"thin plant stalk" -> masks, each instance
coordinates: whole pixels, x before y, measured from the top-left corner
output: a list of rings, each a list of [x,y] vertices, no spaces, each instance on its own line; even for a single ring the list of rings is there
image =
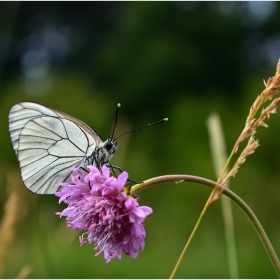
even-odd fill
[[[221,199],[222,212],[223,216],[225,233],[226,247],[228,256],[228,260],[229,272],[230,278],[235,279],[239,278],[237,257],[235,240],[234,227],[234,222],[231,203],[230,199],[226,196],[222,196]],[[213,162],[215,173],[218,178],[225,163],[227,158],[226,151],[224,136],[223,135],[221,122],[218,114],[211,114],[207,121],[207,125],[209,133],[210,139],[210,147],[212,155]],[[225,174],[228,173],[227,169]]]
[[[259,236],[267,252],[272,263],[279,278],[280,278],[280,263],[275,251],[270,241],[257,217],[247,204],[238,196],[233,192],[227,188],[220,185],[217,186],[223,190],[222,194],[226,195],[232,200],[241,208],[253,225]],[[179,183],[184,182],[189,182],[201,184],[215,189],[218,183],[201,177],[196,176],[184,175],[166,175],[157,177],[147,180],[140,184],[134,185],[131,189],[131,194],[135,194],[140,191],[144,189],[153,185],[170,182],[175,182]],[[176,265],[170,277],[172,279],[174,278],[179,266],[180,265]],[[180,262],[181,262],[185,253],[185,248],[180,257]]]
[[[6,262],[9,252],[10,249],[14,240],[15,232],[15,225],[17,221],[18,203],[19,198],[17,193],[16,192],[12,192],[9,196],[5,204],[4,209],[5,213],[1,223],[0,230],[1,241],[0,242],[0,278],[2,278],[5,272],[6,266]]]
[[[197,231],[208,208],[211,204],[211,202],[213,198],[217,188],[220,185],[216,183],[204,207],[194,227],[186,244],[178,260],[172,273],[170,277],[170,279],[172,279],[174,278],[177,271],[182,262],[183,259]]]
[[[24,266],[19,272],[17,276],[16,275],[16,279],[27,279],[31,273],[32,271],[31,267],[27,266]]]
[[[225,190],[224,186],[228,184],[230,178],[235,176],[238,171],[239,167],[246,161],[246,157],[254,153],[256,149],[259,145],[258,140],[255,140],[254,135],[256,133],[256,129],[260,126],[267,127],[266,121],[270,118],[271,115],[276,113],[277,108],[280,103],[280,97],[273,99],[275,95],[279,93],[280,83],[280,58],[279,60],[276,69],[275,75],[267,80],[267,82],[264,82],[265,88],[262,92],[256,99],[251,107],[245,123],[245,127],[239,136],[222,171],[217,181],[215,186],[210,195],[198,219],[191,234],[175,267],[174,271],[177,270],[202,220],[202,219],[205,214],[211,203],[215,202],[219,197],[221,193]],[[229,172],[224,178],[226,171],[232,158],[237,151],[240,143],[244,141],[249,138],[247,145],[241,153],[235,164]],[[256,116],[259,110],[267,100],[272,102],[269,105],[261,111],[260,116],[257,118]]]

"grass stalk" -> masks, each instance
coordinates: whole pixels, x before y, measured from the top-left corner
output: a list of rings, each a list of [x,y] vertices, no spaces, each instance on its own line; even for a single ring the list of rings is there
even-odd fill
[[[225,236],[226,246],[228,258],[228,262],[229,272],[230,278],[235,279],[239,278],[237,257],[236,250],[235,238],[234,229],[234,222],[232,210],[231,200],[226,196],[222,196],[221,201],[222,211],[224,223]],[[213,163],[215,171],[217,178],[225,165],[227,157],[226,152],[224,136],[223,135],[221,122],[218,114],[211,114],[207,121],[207,125],[209,133],[210,139],[210,147],[212,155]],[[227,174],[228,170],[224,173]]]

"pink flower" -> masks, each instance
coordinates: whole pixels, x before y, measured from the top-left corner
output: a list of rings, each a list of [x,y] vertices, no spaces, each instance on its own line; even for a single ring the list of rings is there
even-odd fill
[[[121,260],[122,251],[133,258],[137,258],[138,252],[144,250],[146,233],[143,224],[145,218],[152,213],[152,208],[145,206],[139,206],[136,199],[125,193],[124,189],[128,176],[128,172],[122,172],[117,178],[110,176],[110,169],[103,165],[101,172],[95,166],[88,166],[90,171],[86,176],[79,168],[72,168],[77,175],[71,177],[73,184],[63,183],[57,184],[64,187],[61,191],[54,194],[60,198],[58,203],[64,202],[69,206],[60,213],[56,213],[61,217],[66,215],[67,226],[77,230],[87,230],[79,238],[81,246],[87,243],[95,243],[94,250],[98,250],[96,256],[103,252],[107,263],[117,256]]]

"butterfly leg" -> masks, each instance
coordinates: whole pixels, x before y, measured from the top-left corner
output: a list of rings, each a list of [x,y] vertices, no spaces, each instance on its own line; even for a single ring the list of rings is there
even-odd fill
[[[120,167],[116,166],[114,166],[109,162],[108,161],[109,166],[111,169],[115,177],[116,177],[114,170],[115,169],[119,171],[121,174],[123,171]],[[134,184],[139,184],[139,183],[132,180],[128,178],[128,181]],[[143,183],[142,181],[141,183]]]

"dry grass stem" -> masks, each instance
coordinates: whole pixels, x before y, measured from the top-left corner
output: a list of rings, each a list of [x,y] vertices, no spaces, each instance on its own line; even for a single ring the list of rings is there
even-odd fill
[[[26,214],[26,206],[24,202],[23,204],[24,199],[24,195],[20,193],[20,188],[18,188],[18,185],[22,185],[20,177],[18,172],[10,171],[7,175],[7,191],[8,195],[4,207],[4,212],[0,226],[0,279],[5,273],[6,267],[6,263],[8,256],[11,252],[11,248],[13,244],[15,238],[16,230],[16,225],[23,219]]]
[[[32,271],[32,269],[28,266],[24,266],[19,272],[19,273],[16,278],[17,279],[25,279],[29,276]]]
[[[279,92],[280,82],[280,58],[279,60],[276,69],[275,75],[267,80],[267,82],[264,82],[265,88],[261,94],[257,98],[254,102],[250,109],[249,114],[246,120],[245,126],[242,132],[237,140],[232,152],[232,153],[236,153],[240,143],[252,135],[256,134],[256,128],[259,126],[265,126],[267,125],[263,122],[270,117],[270,114],[276,113],[276,109],[279,105],[280,101],[279,98],[277,98],[271,102],[271,103],[267,108],[263,109],[259,118],[256,118],[256,114],[264,103],[272,99]]]
[[[246,159],[249,155],[253,154],[259,145],[258,140],[255,140],[253,136],[252,135],[249,139],[248,143],[244,150],[243,150],[241,154],[237,160],[235,164],[231,170],[221,184],[221,185],[225,187],[228,183],[228,182],[231,177],[235,177],[236,173],[237,173],[240,166],[242,164],[246,161]]]
[[[247,145],[241,153],[235,164],[221,184],[224,188],[226,186],[230,178],[235,176],[241,164],[245,162],[247,157],[253,153],[259,145],[258,141],[254,137],[259,126],[268,127],[266,122],[272,114],[275,114],[280,103],[280,97],[273,99],[278,92],[279,94],[280,82],[280,58],[279,60],[276,69],[275,75],[267,80],[267,82],[264,81],[265,88],[261,94],[257,97],[250,109],[249,114],[246,120],[244,129],[238,138],[234,146],[229,159],[236,153],[241,142],[249,138]],[[218,188],[214,195],[211,202],[215,201],[223,190],[223,188]],[[267,107],[263,108],[258,118],[257,116],[256,116],[263,104],[268,101],[272,101]]]
[[[9,196],[5,204],[4,209],[5,213],[1,224],[0,233],[1,238],[0,243],[0,277],[3,277],[3,275],[5,271],[5,266],[4,264],[8,254],[11,246],[14,239],[14,234],[15,236],[14,230],[15,224],[17,220],[18,206],[18,197],[17,193],[13,192],[9,195]]]

